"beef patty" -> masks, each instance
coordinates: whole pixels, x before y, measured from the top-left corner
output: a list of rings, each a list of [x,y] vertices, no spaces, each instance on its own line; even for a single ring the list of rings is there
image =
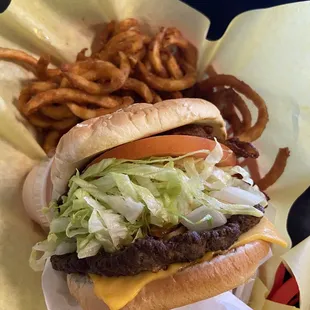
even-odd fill
[[[76,253],[61,255],[55,255],[51,257],[51,262],[54,269],[68,273],[93,274],[108,276],[129,276],[138,274],[144,271],[149,271],[156,272],[162,269],[166,269],[171,263],[191,262],[201,258],[206,252],[220,251],[227,250],[239,237],[243,233],[258,224],[261,218],[243,215],[235,215],[230,218],[225,225],[208,231],[200,232],[188,231],[166,240],[150,236],[138,240],[121,250],[111,254],[101,250],[97,255],[79,260]],[[191,124],[168,131],[162,134],[169,135],[187,135],[196,136],[213,139],[212,132],[210,127]],[[231,148],[237,156],[257,158],[259,154],[251,144],[245,142],[241,142],[236,138],[220,142]],[[263,211],[264,209],[258,205],[257,208]]]
[[[144,271],[149,271],[156,272],[162,269],[166,269],[171,263],[191,262],[201,258],[207,252],[223,251],[229,249],[232,244],[238,240],[239,236],[258,224],[261,218],[245,215],[235,215],[230,217],[225,225],[211,230],[202,232],[188,231],[182,234],[175,236],[168,240],[165,240],[149,236],[142,239],[138,239],[133,243],[127,246],[121,250],[111,254],[102,250],[95,256],[79,259],[76,253],[61,255],[55,255],[51,257],[52,267],[56,270],[68,273],[94,274],[112,277],[113,276],[132,276]],[[263,207],[257,204],[256,209],[264,211]]]

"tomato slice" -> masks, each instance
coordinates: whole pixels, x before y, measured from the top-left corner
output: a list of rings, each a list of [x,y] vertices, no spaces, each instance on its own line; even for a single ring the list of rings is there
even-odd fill
[[[118,146],[105,152],[95,160],[92,164],[96,163],[107,158],[128,159],[132,160],[153,157],[173,156],[174,157],[181,156],[188,153],[204,149],[213,150],[216,144],[215,141],[208,139],[194,136],[178,135],[168,135],[166,136],[157,136],[141,139]],[[236,165],[236,158],[233,152],[229,148],[224,145],[221,145],[224,153],[223,157],[218,166],[232,166]],[[206,154],[196,154],[195,157],[206,158]]]

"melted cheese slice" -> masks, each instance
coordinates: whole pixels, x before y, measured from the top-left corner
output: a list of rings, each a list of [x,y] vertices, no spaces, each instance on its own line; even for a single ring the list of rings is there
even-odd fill
[[[144,272],[134,276],[112,277],[105,277],[94,275],[90,275],[91,278],[94,284],[94,290],[97,297],[105,302],[111,310],[119,310],[136,297],[142,288],[152,281],[164,278],[172,275],[182,268],[187,267],[190,263],[171,264],[167,270],[162,270],[156,273],[148,272]],[[261,240],[280,245],[286,248],[287,244],[276,232],[274,226],[265,216],[256,226],[246,233],[241,235],[237,242],[233,244],[232,249],[257,240]],[[210,261],[212,258],[214,253],[206,253],[200,261]]]

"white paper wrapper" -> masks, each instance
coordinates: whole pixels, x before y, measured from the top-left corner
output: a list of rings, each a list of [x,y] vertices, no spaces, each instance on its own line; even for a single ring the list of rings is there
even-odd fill
[[[14,0],[8,10],[0,16],[0,46],[18,48],[37,55],[43,52],[51,53],[57,61],[72,61],[78,51],[85,47],[89,47],[99,24],[112,19],[122,19],[128,17],[135,17],[143,20],[154,26],[176,26],[200,49],[200,69],[203,70],[206,63],[212,62],[220,73],[233,74],[249,83],[267,102],[270,118],[266,131],[256,144],[261,154],[259,162],[263,174],[267,171],[273,162],[278,148],[288,146],[292,151],[285,174],[281,178],[268,192],[277,211],[275,221],[277,228],[287,240],[286,221],[289,209],[294,201],[309,185],[310,162],[309,163],[310,149],[309,145],[310,119],[310,39],[308,35],[310,24],[310,2],[305,2],[263,10],[244,13],[233,21],[222,39],[212,43],[204,40],[209,27],[209,20],[199,13],[179,1],[153,0],[66,0],[42,1]],[[1,193],[11,193],[11,199],[6,195],[0,199],[0,285],[0,309],[32,310],[42,309],[43,301],[38,275],[26,267],[31,245],[40,237],[40,232],[33,232],[33,226],[25,217],[21,203],[21,191],[16,190],[16,184],[21,184],[26,173],[34,163],[30,158],[42,158],[43,154],[32,136],[24,133],[22,125],[24,121],[13,107],[23,82],[32,77],[30,73],[14,64],[0,61],[0,94],[8,108],[4,118],[9,118],[7,130],[3,130],[3,122],[0,123],[1,148],[4,144],[6,151],[0,154],[0,172],[2,176],[0,187]],[[303,272],[309,265],[310,258],[305,251],[310,240],[306,239],[299,247],[298,251],[274,247],[272,259],[262,267],[262,274],[254,287],[253,297],[260,293],[260,298],[251,300],[251,307],[255,309],[276,309],[278,305],[265,300],[266,294],[272,285],[275,271],[285,252],[292,270],[296,274],[301,294],[301,309],[310,309],[310,296],[307,292],[310,281],[310,273]],[[221,309],[222,305],[218,304],[215,310]],[[12,165],[19,167],[12,172]],[[303,259],[299,259],[302,252]]]

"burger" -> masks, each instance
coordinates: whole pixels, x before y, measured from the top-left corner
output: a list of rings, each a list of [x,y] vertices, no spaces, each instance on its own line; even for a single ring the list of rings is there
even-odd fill
[[[135,104],[125,109],[78,124],[62,137],[54,155],[50,173],[53,192],[53,198],[46,211],[51,217],[48,238],[34,246],[30,261],[34,269],[42,268],[46,259],[50,259],[53,269],[67,274],[67,282],[70,292],[85,310],[120,309],[171,309],[209,298],[239,286],[253,275],[261,262],[268,254],[272,243],[286,246],[264,214],[269,199],[255,184],[246,170],[237,165],[237,157],[258,157],[258,152],[253,146],[235,139],[227,139],[225,123],[219,111],[213,104],[201,99],[166,100],[156,104]]]

